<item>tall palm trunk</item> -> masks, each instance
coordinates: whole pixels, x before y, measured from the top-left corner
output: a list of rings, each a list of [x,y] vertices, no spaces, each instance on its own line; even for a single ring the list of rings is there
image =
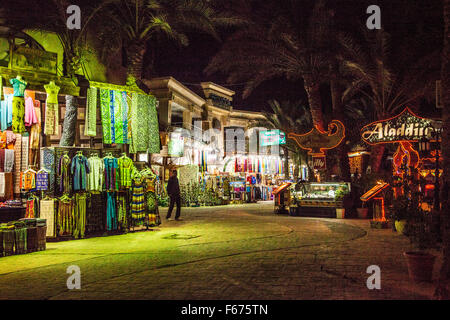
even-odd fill
[[[145,51],[145,42],[136,40],[130,43],[126,49],[127,57],[127,82],[134,80],[141,80],[142,77],[143,63]]]
[[[314,80],[310,75],[303,76],[304,82],[304,87],[307,93],[310,110],[313,123],[319,130],[324,130],[325,126],[323,118],[322,103],[320,93],[320,84]]]
[[[344,113],[344,107],[342,101],[343,90],[341,86],[338,82],[337,75],[337,67],[334,63],[332,66],[333,79],[330,82],[334,119],[341,121],[345,126],[346,124]],[[340,171],[341,178],[345,181],[351,182],[350,165],[348,155],[348,150],[347,139],[344,139],[337,149],[338,155],[338,163]]]
[[[371,157],[370,155],[371,162],[370,162],[372,173],[379,173],[381,170],[381,164],[385,149],[385,145],[383,144],[380,144],[372,146],[371,151]]]
[[[450,280],[450,204],[449,197],[450,175],[450,0],[443,0],[444,30],[444,43],[442,57],[442,64],[441,75],[443,110],[442,108],[443,124],[443,128],[441,148],[443,157],[443,185],[441,190],[443,230],[443,252],[444,260],[441,269],[439,283],[435,293],[436,297],[440,299],[449,299],[448,285]]]

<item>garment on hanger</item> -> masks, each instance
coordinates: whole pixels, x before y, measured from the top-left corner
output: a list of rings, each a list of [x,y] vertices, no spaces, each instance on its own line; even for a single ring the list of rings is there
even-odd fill
[[[39,191],[46,191],[48,190],[49,182],[49,173],[44,169],[40,169],[36,174],[36,190]]]
[[[117,221],[116,200],[116,193],[114,192],[108,192],[106,193],[107,197],[107,229],[108,231],[117,230],[118,224],[117,226]]]
[[[132,183],[132,179],[131,178],[134,168],[133,160],[127,156],[123,156],[118,159],[118,184],[120,189],[126,189],[131,188]]]
[[[63,120],[62,132],[59,145],[69,147],[74,146],[75,142],[76,129],[77,113],[77,101],[76,97],[69,95],[65,95],[66,102],[65,107],[65,112]]]
[[[78,154],[73,157],[71,165],[71,173],[73,177],[73,190],[75,191],[86,190],[87,180],[87,175],[90,171],[89,165],[87,159],[84,155],[80,154]]]
[[[104,231],[106,224],[105,215],[106,211],[105,209],[106,207],[103,194],[102,193],[93,191],[88,194],[87,208],[87,212],[86,233],[91,233]]]
[[[20,179],[20,188],[23,190],[28,191],[32,190],[36,188],[36,173],[34,170],[30,169],[29,169],[24,172],[21,172]]]
[[[57,228],[57,233],[59,236],[68,235],[72,235],[73,231],[74,206],[73,199],[66,195],[64,195],[58,199],[58,203],[57,224],[56,222]]]
[[[103,158],[104,164],[104,174],[105,190],[109,191],[113,191],[118,190],[117,172],[118,166],[118,160],[112,156],[108,156]]]
[[[13,101],[13,94],[5,94],[5,99],[1,101],[1,106],[0,113],[1,113],[0,117],[0,121],[1,125],[0,127],[2,131],[6,130],[10,127],[12,126]]]
[[[87,178],[87,190],[90,191],[102,191],[103,189],[104,167],[104,160],[98,157],[98,155],[94,155],[88,159],[89,172]]]
[[[136,174],[133,178],[132,192],[131,213],[131,217],[133,226],[142,225],[144,224],[146,216],[146,207],[144,189],[144,179],[141,174]]]
[[[129,213],[127,206],[127,195],[122,194],[118,194],[117,199],[117,209],[118,225],[121,230],[128,230],[129,226],[128,225],[128,211]]]
[[[28,96],[25,100],[25,114],[24,118],[25,126],[31,126],[36,123],[38,122],[37,116],[36,113],[34,106],[34,102],[33,98],[29,97]]]
[[[71,160],[67,153],[61,156],[59,160],[58,169],[57,173],[61,180],[60,181],[59,191],[61,192],[68,193],[70,192],[70,168]]]
[[[86,194],[82,193],[76,193],[74,197],[74,203],[75,201],[74,210],[74,222],[73,236],[75,239],[80,238],[84,238],[85,234],[86,224],[86,201],[87,199]]]

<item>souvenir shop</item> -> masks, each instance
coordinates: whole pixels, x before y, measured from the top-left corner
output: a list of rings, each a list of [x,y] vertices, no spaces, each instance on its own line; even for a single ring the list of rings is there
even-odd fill
[[[273,191],[280,181],[284,181],[284,161],[278,156],[234,156],[227,159],[224,166],[224,170],[230,175],[230,192],[232,203],[264,201],[273,200]],[[290,170],[292,176],[292,167]]]
[[[47,84],[35,83],[28,89],[26,80],[19,76],[3,79],[1,110],[0,160],[0,230],[25,229],[24,224],[34,227],[46,225],[45,237],[49,240],[75,239],[107,233],[112,234],[143,228],[147,229],[160,225],[156,193],[161,190],[159,178],[147,163],[137,161],[139,153],[160,153],[159,130],[155,98],[136,89],[122,86],[91,82],[90,87],[84,89],[86,98],[76,96],[78,92],[67,90],[67,85],[62,78],[51,80]],[[18,238],[25,237],[18,232],[13,248],[7,252],[22,253],[23,242]],[[4,231],[2,235],[2,250],[8,242],[4,237]]]

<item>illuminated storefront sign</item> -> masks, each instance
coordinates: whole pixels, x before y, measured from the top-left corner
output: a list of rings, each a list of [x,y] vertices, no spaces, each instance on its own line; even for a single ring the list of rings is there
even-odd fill
[[[329,123],[328,127],[328,131],[324,132],[315,127],[307,133],[302,135],[293,133],[288,133],[288,138],[294,139],[300,148],[310,151],[307,153],[311,155],[324,156],[324,150],[332,149],[336,147],[341,143],[345,136],[345,128],[343,123],[337,120],[334,120]]]
[[[409,108],[405,108],[400,114],[390,119],[377,121],[363,127],[361,131],[363,140],[369,144],[389,143],[406,141],[407,142],[415,142],[424,137],[429,137],[434,128],[434,121],[430,119],[427,119],[416,116]]]
[[[11,66],[13,69],[42,72],[53,74],[56,74],[57,70],[57,54],[55,53],[45,51],[21,46],[18,46],[13,49],[11,62]]]
[[[277,130],[260,131],[260,146],[266,146],[277,145],[286,144],[286,140],[285,133],[277,129]]]

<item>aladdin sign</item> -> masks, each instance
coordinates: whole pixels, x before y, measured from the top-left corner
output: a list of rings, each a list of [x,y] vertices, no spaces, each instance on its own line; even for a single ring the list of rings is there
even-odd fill
[[[390,119],[377,121],[363,127],[361,131],[363,140],[369,144],[390,143],[406,141],[411,142],[415,142],[424,137],[430,137],[431,133],[435,130],[435,123],[432,119],[427,119],[416,116],[409,108],[405,108],[405,110],[398,115]]]

